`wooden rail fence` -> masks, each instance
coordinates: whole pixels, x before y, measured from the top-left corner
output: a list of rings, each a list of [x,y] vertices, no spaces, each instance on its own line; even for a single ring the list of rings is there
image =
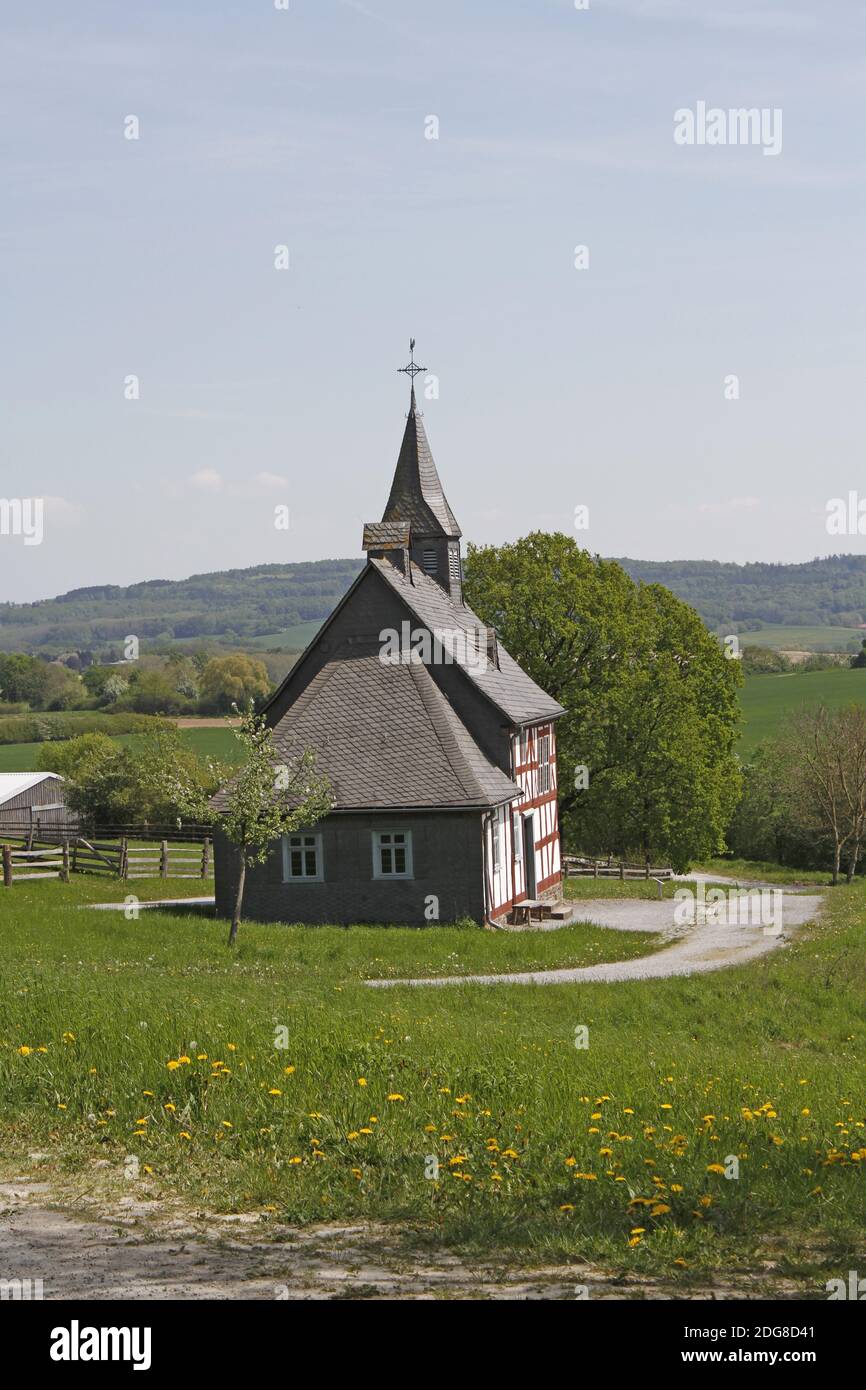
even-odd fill
[[[36,879],[60,878],[68,882],[70,870],[70,858],[68,844],[38,849],[14,849],[8,845],[4,845],[2,851],[3,882],[6,887],[12,887],[13,881],[24,882]]]
[[[71,873],[100,874],[125,880],[159,877],[203,879],[214,876],[211,838],[205,838],[200,849],[193,845],[173,845],[167,839],[152,845],[130,845],[127,836],[117,841],[91,840],[78,836],[73,840],[45,844],[36,849],[28,837],[23,848],[7,843],[2,846],[3,883],[6,887],[35,878],[60,878],[67,882]]]
[[[645,879],[670,880],[674,874],[671,867],[653,867],[648,864],[629,863],[625,861],[600,860],[571,855],[563,855],[563,873],[565,877],[578,876],[589,876],[595,878],[617,878],[623,881],[633,879]]]

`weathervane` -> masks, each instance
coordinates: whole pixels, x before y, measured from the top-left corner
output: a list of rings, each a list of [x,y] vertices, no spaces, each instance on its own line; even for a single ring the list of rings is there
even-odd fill
[[[414,379],[417,374],[427,371],[426,367],[417,365],[414,361],[414,356],[415,338],[410,338],[410,362],[405,368],[397,369],[399,373],[404,373],[410,376],[412,384],[412,392],[414,397]]]

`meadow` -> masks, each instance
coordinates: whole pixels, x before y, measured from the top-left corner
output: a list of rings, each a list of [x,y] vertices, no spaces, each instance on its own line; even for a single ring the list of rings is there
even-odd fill
[[[740,633],[740,645],[758,645],[784,651],[842,652],[848,651],[849,643],[856,643],[858,649],[866,633],[862,628],[820,624],[799,626],[776,624],[767,624],[753,631]]]
[[[230,729],[226,727],[211,728],[182,728],[182,739],[203,759],[210,757],[218,761],[231,763],[239,761],[239,746]],[[47,744],[30,742],[15,744],[0,744],[0,772],[25,771],[38,769],[40,752]],[[117,743],[136,745],[140,740],[140,735],[132,734],[116,735]]]
[[[385,1220],[404,1242],[535,1262],[582,1257],[621,1272],[664,1272],[686,1287],[709,1269],[762,1269],[766,1261],[811,1289],[856,1258],[866,1217],[866,1105],[863,998],[866,987],[866,884],[837,889],[829,898],[829,913],[792,946],[741,967],[693,978],[572,986],[370,990],[365,978],[611,959],[637,944],[598,927],[519,935],[460,928],[305,928],[243,924],[235,954],[225,948],[226,923],[186,911],[144,911],[137,921],[81,907],[84,902],[120,896],[116,883],[80,879],[18,886],[0,896],[0,1160],[20,1172],[24,1154],[39,1149],[60,1172],[89,1174],[100,1159],[144,1197],[287,1222]],[[153,894],[190,892],[190,884],[154,884]],[[589,1048],[575,1046],[579,1025],[588,1027]],[[727,1179],[734,1155],[740,1177]]]
[[[796,674],[747,676],[740,693],[743,725],[739,746],[741,755],[748,757],[760,741],[774,735],[784,717],[802,706],[823,704],[832,709],[854,702],[866,704],[866,669],[839,668],[824,671]]]

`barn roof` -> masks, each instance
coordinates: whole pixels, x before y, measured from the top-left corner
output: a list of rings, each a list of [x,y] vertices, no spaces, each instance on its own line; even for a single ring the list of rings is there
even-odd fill
[[[316,769],[328,776],[335,798],[334,810],[488,807],[517,799],[522,790],[483,754],[418,657],[396,665],[382,661],[379,642],[361,647],[355,642],[335,652],[273,729],[274,746],[290,762],[311,746],[316,752]],[[225,809],[228,787],[213,797],[214,808]]]
[[[51,772],[16,772],[12,773],[0,773],[0,806],[46,779],[63,780],[59,775]]]
[[[497,644],[498,664],[480,665],[476,662],[457,662],[482,693],[515,725],[557,718],[565,712],[562,706],[533,681],[501,645]],[[399,595],[409,609],[424,626],[431,630],[446,631],[462,631],[470,635],[487,632],[479,618],[463,603],[456,604],[439,584],[413,563],[408,578],[385,559],[371,559],[369,563]]]
[[[428,441],[421,416],[418,412],[413,388],[405,430],[388,501],[382,518],[383,522],[409,522],[417,536],[447,536],[456,540],[462,534],[445,496]]]

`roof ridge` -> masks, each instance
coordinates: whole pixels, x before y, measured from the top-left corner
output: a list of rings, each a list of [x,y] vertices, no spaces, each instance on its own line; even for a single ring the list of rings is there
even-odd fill
[[[413,657],[408,663],[409,670],[432,724],[435,733],[466,795],[484,796],[484,791],[466,758],[450,723],[448,714],[453,712],[444,694],[435,683],[426,667],[419,657]]]

